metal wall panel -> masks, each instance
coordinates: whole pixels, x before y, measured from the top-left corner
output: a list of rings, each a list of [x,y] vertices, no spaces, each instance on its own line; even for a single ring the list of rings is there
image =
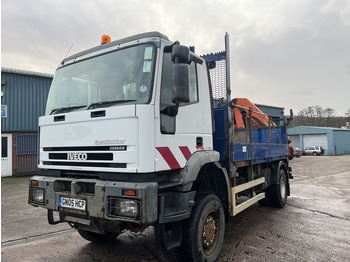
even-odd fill
[[[280,107],[270,106],[269,105],[255,104],[263,113],[270,115],[273,117],[275,117],[283,119],[284,115],[284,108]]]
[[[289,135],[290,139],[291,139],[291,143],[293,148],[297,148],[302,149],[302,144],[300,142],[300,135]]]
[[[338,130],[334,131],[334,143],[333,147],[334,153],[335,155],[344,154],[349,154],[350,152],[350,130],[349,130],[343,129],[345,130]]]
[[[2,132],[21,131],[38,131],[38,117],[43,115],[45,111],[45,107],[48,94],[52,79],[51,75],[42,74],[30,72],[6,69],[7,70],[2,69],[1,76],[2,83],[1,88],[2,93],[1,100],[1,105],[7,105],[7,117],[1,119],[1,128]]]

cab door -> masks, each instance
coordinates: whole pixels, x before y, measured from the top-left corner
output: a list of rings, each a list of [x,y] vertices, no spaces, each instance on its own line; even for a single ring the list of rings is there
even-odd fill
[[[183,168],[192,154],[199,150],[212,150],[212,130],[211,119],[210,96],[207,78],[207,72],[204,62],[202,65],[191,62],[190,67],[190,81],[189,85],[190,91],[190,101],[187,103],[180,103],[176,112],[176,107],[172,100],[172,81],[171,52],[165,46],[162,67],[159,100],[159,125],[156,129],[156,163],[156,171]]]

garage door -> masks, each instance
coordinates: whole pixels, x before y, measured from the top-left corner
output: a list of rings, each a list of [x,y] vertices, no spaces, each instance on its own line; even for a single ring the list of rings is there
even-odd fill
[[[299,148],[300,150],[300,136],[298,135],[290,135],[289,138],[290,136],[292,147],[295,148]]]
[[[325,155],[329,154],[328,153],[328,145],[327,134],[319,134],[315,135],[303,135],[303,144],[304,148],[308,147],[309,146],[321,146],[323,147],[325,151]]]

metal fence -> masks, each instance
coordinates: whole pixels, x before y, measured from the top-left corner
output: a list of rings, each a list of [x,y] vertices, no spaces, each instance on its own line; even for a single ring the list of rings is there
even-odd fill
[[[37,171],[38,170],[37,166],[38,144],[38,135],[36,134],[23,134],[19,135],[16,135],[15,140],[16,138],[16,144],[17,168],[17,172],[20,173]]]

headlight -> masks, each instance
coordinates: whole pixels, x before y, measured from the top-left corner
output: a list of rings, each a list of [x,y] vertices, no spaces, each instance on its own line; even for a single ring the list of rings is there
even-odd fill
[[[140,205],[139,201],[135,200],[125,199],[110,197],[108,199],[108,216],[113,217],[127,217],[131,218],[136,219],[140,216]]]
[[[120,206],[120,214],[125,216],[136,217],[137,217],[138,213],[138,206],[139,206],[137,202],[133,200],[123,200],[119,202]]]
[[[45,201],[45,189],[41,188],[30,188],[29,191],[29,203],[33,204],[44,205]]]

